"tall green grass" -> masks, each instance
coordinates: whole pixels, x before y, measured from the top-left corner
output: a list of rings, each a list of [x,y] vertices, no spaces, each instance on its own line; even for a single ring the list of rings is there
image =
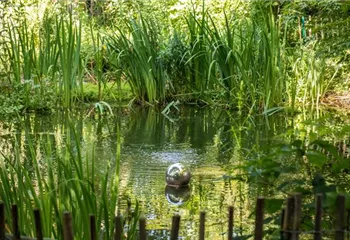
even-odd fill
[[[2,152],[0,156],[0,177],[1,181],[0,190],[0,200],[5,203],[7,215],[10,213],[11,204],[18,204],[19,210],[21,235],[34,236],[35,232],[34,226],[27,223],[34,223],[33,209],[37,208],[41,209],[44,236],[62,240],[62,213],[67,210],[72,212],[75,236],[78,239],[89,239],[89,215],[93,213],[96,217],[96,227],[102,239],[113,239],[113,220],[118,211],[118,192],[120,157],[120,141],[119,122],[115,123],[117,137],[115,157],[110,159],[104,174],[95,167],[94,147],[85,153],[82,152],[82,141],[79,134],[75,131],[76,127],[71,123],[66,126],[65,135],[65,145],[61,147],[53,135],[44,135],[40,141],[36,141],[27,129],[23,136],[19,135],[14,142],[13,154]],[[136,214],[130,217],[128,239],[135,235],[138,213],[136,208]],[[39,152],[37,144],[41,146]],[[7,223],[11,226],[11,220]]]
[[[196,83],[193,88],[196,89],[196,85],[212,90],[217,90],[225,93],[226,100],[231,102],[239,108],[243,105],[249,109],[257,102],[265,108],[278,104],[283,103],[283,93],[285,89],[284,82],[284,66],[282,59],[284,53],[282,40],[280,34],[280,28],[273,15],[271,9],[267,9],[267,11],[260,10],[259,18],[252,17],[246,20],[231,19],[224,13],[225,18],[225,23],[224,27],[218,26],[208,13],[202,11],[203,16],[193,16],[188,20],[190,36],[190,42],[193,42],[194,29],[199,29],[197,40],[192,48],[193,55],[188,62],[192,62],[190,67],[192,72],[196,73],[194,78]],[[196,27],[190,22],[192,21],[196,23]],[[240,102],[240,98],[244,99],[243,103]],[[202,19],[199,23],[197,19]]]
[[[324,97],[337,72],[337,70],[330,79],[326,79],[325,74],[326,67],[325,63],[325,59],[321,56],[317,57],[312,51],[306,50],[307,51],[302,50],[299,57],[296,56],[289,61],[294,61],[293,70],[291,76],[289,77],[288,94],[290,102],[295,101],[301,103],[304,107],[306,106],[319,107],[319,104],[322,97]]]
[[[19,23],[8,22],[5,26],[4,32],[8,34],[3,46],[5,50],[6,56],[1,56],[1,61],[5,66],[9,61],[9,71],[7,77],[9,84],[22,84],[25,89],[24,104],[28,103],[33,94],[38,96],[47,88],[55,88],[62,99],[62,105],[65,107],[70,107],[73,100],[73,90],[82,84],[82,64],[80,52],[82,35],[81,32],[81,24],[74,22],[71,13],[67,18],[63,13],[60,17],[56,16],[56,21],[52,21],[52,19],[45,17],[41,28],[37,32],[33,29],[29,27],[26,18],[22,19]],[[28,84],[24,84],[31,81],[36,88],[41,90],[33,92],[33,88]]]
[[[257,71],[259,74],[258,78],[259,82],[262,86],[259,90],[261,93],[261,102],[263,105],[265,110],[282,103],[285,99],[284,95],[285,91],[285,82],[284,63],[282,58],[285,53],[282,43],[283,39],[281,39],[279,21],[275,18],[271,8],[271,7],[265,12],[264,9],[260,9],[260,13],[262,14],[263,22],[262,26],[260,26],[260,39],[258,42],[258,51],[256,57],[258,60],[253,71]]]
[[[180,39],[175,34],[169,39],[176,39],[176,43],[167,40],[170,36],[162,36],[157,25],[150,16],[144,17],[140,14],[138,19],[126,19],[122,26],[115,26],[114,32],[107,30],[106,39],[100,29],[94,30],[83,21],[79,21],[73,13],[62,11],[50,18],[44,18],[40,32],[29,28],[25,20],[16,25],[9,23],[5,25],[8,35],[5,47],[7,56],[0,56],[4,67],[8,62],[10,67],[8,78],[10,83],[22,83],[29,80],[42,89],[49,87],[43,83],[51,82],[60,98],[60,105],[68,108],[72,106],[76,97],[84,95],[83,79],[84,71],[89,71],[98,84],[98,99],[103,101],[103,90],[107,85],[106,70],[114,69],[113,75],[120,89],[122,80],[128,81],[137,102],[156,104],[163,103],[170,100],[199,101],[209,104],[222,103],[229,108],[265,110],[278,105],[317,102],[330,85],[322,80],[324,73],[321,65],[318,61],[313,61],[315,55],[309,54],[307,60],[301,55],[303,44],[289,47],[287,41],[287,32],[291,30],[287,23],[281,23],[281,18],[273,12],[273,5],[263,2],[252,2],[245,18],[232,12],[223,14],[223,22],[216,22],[217,16],[211,16],[203,0],[201,9],[189,11],[185,18],[185,25],[173,32],[184,34]],[[305,87],[295,81],[303,75],[306,83],[312,78],[311,87]],[[27,85],[23,88],[29,88],[25,92],[26,101],[34,94],[41,94],[33,91]],[[90,36],[83,36],[84,26],[90,27]],[[81,52],[82,48],[91,50],[85,59]],[[181,71],[175,70],[174,63],[178,64]],[[170,61],[169,56],[178,58]],[[84,48],[82,44],[92,45]],[[91,68],[84,65],[91,63]],[[303,90],[304,97],[299,96]],[[298,58],[305,60],[298,62]],[[310,97],[312,101],[305,101]]]
[[[56,18],[56,40],[58,44],[61,75],[61,78],[59,82],[59,91],[62,98],[62,105],[65,107],[71,107],[73,99],[73,90],[77,89],[78,83],[81,87],[83,83],[82,80],[82,61],[80,53],[82,36],[82,30],[80,22],[73,22],[73,18],[70,12],[68,20],[67,20],[62,17],[60,19]]]
[[[127,23],[127,32],[123,31],[119,29],[117,33],[108,36],[109,49],[113,51],[109,54],[113,54],[120,58],[119,62],[122,69],[123,73],[129,81],[132,91],[137,99],[144,102],[148,102],[152,104],[162,102],[165,100],[166,94],[166,81],[165,70],[158,57],[160,52],[159,34],[157,29],[155,23],[150,20],[146,20],[142,17],[138,20],[129,20]]]
[[[207,32],[208,32],[208,24],[207,13],[203,2],[202,11],[200,15],[194,12],[190,13],[186,19],[188,31],[189,43],[188,59],[186,63],[188,65],[189,73],[189,83],[193,93],[198,93],[202,94],[207,91],[213,90],[214,84],[211,73],[214,69],[210,67],[212,59],[212,55],[210,50],[210,46]]]

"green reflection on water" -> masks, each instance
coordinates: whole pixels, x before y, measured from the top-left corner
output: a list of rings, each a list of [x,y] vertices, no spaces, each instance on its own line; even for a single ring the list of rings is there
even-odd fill
[[[232,167],[243,161],[248,161],[261,151],[269,151],[269,146],[280,139],[299,137],[315,138],[323,134],[328,134],[325,128],[335,128],[340,125],[348,124],[346,119],[336,115],[329,119],[327,112],[310,113],[293,116],[278,114],[271,116],[242,117],[233,112],[218,110],[191,108],[182,108],[171,116],[171,121],[153,108],[133,110],[126,114],[122,109],[116,110],[116,118],[86,118],[86,111],[64,112],[50,116],[28,115],[23,118],[24,126],[28,129],[38,157],[45,153],[43,143],[50,141],[54,153],[69,140],[74,151],[74,136],[69,131],[69,122],[72,121],[82,147],[82,156],[94,156],[97,171],[105,172],[109,163],[115,164],[116,143],[119,136],[121,145],[119,185],[119,209],[126,209],[126,199],[140,200],[141,214],[147,218],[147,227],[153,235],[166,236],[171,224],[171,216],[175,213],[181,213],[181,234],[197,239],[199,211],[207,211],[207,238],[212,239],[226,239],[227,207],[232,204],[235,209],[235,233],[241,235],[252,232],[252,220],[250,216],[255,206],[255,200],[258,195],[275,196],[276,190],[269,188],[259,188],[255,184],[229,179],[222,176],[240,174]],[[30,173],[32,169],[27,139],[21,124],[14,122],[9,123],[1,122],[0,127],[0,149],[3,154],[12,154],[14,139],[21,139],[19,141],[23,163]],[[180,162],[190,167],[193,176],[190,187],[182,192],[165,188],[165,172],[168,166],[175,162]],[[322,128],[318,127],[316,119],[321,119]],[[174,204],[181,200],[183,204]]]

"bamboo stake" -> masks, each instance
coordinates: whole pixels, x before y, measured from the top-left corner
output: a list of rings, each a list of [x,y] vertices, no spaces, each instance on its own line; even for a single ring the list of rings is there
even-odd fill
[[[123,231],[122,226],[122,217],[120,216],[116,216],[115,219],[115,233],[114,240],[122,240],[122,235]]]
[[[315,227],[314,240],[321,240],[322,238],[321,228],[322,214],[322,194],[317,194],[316,197],[316,206],[315,223]]]
[[[309,29],[308,30],[308,36],[311,37],[312,35],[311,21],[312,19],[311,15],[309,15],[308,20],[308,25]]]
[[[293,224],[292,231],[293,229],[292,239],[294,240],[298,240],[299,238],[299,234],[301,222],[301,212],[302,206],[301,208],[302,203],[301,198],[301,193],[296,193],[293,195],[294,201],[294,209]]]
[[[255,240],[262,240],[263,238],[263,232],[264,214],[264,199],[263,197],[259,197],[257,200],[256,210],[255,227]]]
[[[90,240],[97,240],[96,225],[96,219],[94,215],[90,215]]]
[[[63,215],[63,232],[64,240],[73,240],[74,238],[73,228],[72,221],[72,214],[69,212],[64,212]]]
[[[199,234],[199,240],[204,240],[205,238],[205,218],[206,214],[205,212],[201,212],[200,215],[200,219]]]
[[[180,223],[180,216],[178,215],[174,215],[172,219],[172,224],[171,235],[170,240],[176,240],[178,239]]]
[[[36,232],[36,236],[38,240],[43,240],[42,226],[41,221],[40,213],[39,209],[35,209],[34,212],[34,216]]]
[[[0,202],[0,240],[5,239],[5,204],[2,202]]]
[[[233,226],[234,222],[233,224],[234,220],[234,210],[232,206],[230,206],[229,209],[228,230],[228,240],[233,240]]]
[[[285,213],[286,209],[284,208],[283,208],[281,213],[281,217],[280,230],[281,228],[280,233],[280,239],[283,239],[284,234],[283,233],[283,227],[284,229],[283,225],[284,227]]]
[[[338,240],[343,240],[344,238],[344,229],[345,223],[344,225],[345,215],[345,199],[344,195],[338,195],[337,199],[336,200],[336,204],[337,208],[336,213],[336,223],[335,230],[336,234],[335,239]]]
[[[147,240],[146,224],[146,222],[145,218],[141,218],[139,221],[140,240]]]
[[[290,197],[287,198],[287,204],[285,213],[284,217],[283,234],[283,239],[284,239],[288,240],[292,238],[291,232],[292,228],[294,213],[294,202],[295,204],[294,198],[290,196]]]
[[[21,239],[20,234],[18,219],[18,208],[16,204],[13,204],[11,209],[12,219],[12,226],[13,236],[13,240],[19,240]]]

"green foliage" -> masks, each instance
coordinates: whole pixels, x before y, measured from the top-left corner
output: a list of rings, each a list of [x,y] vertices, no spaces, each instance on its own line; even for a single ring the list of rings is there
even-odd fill
[[[59,91],[63,99],[62,104],[65,107],[70,107],[72,104],[72,91],[76,88],[78,83],[82,86],[82,70],[80,53],[81,39],[81,24],[77,23],[73,23],[72,15],[70,14],[68,20],[61,19],[56,21],[56,40],[58,45],[60,65],[61,68],[62,80],[59,85]]]
[[[170,91],[174,93],[186,92],[190,92],[188,79],[187,76],[188,71],[186,63],[188,59],[187,53],[188,51],[188,47],[185,42],[184,36],[180,35],[181,34],[175,31],[168,41],[164,49],[160,53],[159,57],[163,63],[169,79],[169,82],[171,85]]]
[[[1,182],[0,189],[0,200],[5,202],[6,214],[10,212],[11,204],[18,204],[20,216],[19,222],[22,235],[31,236],[35,235],[34,225],[27,222],[34,222],[33,209],[40,208],[43,221],[43,236],[58,239],[63,239],[62,211],[71,211],[73,218],[73,228],[76,239],[89,239],[90,227],[88,223],[90,213],[96,216],[96,227],[98,235],[103,239],[113,239],[114,217],[118,210],[118,196],[120,153],[120,137],[118,132],[113,168],[111,162],[104,172],[97,171],[93,154],[83,154],[80,136],[75,132],[76,126],[72,123],[68,123],[65,129],[66,140],[64,146],[56,146],[56,141],[51,134],[44,135],[39,144],[42,148],[40,153],[36,151],[37,143],[30,133],[29,129],[25,129],[25,137],[26,146],[24,150],[30,163],[23,160],[22,138],[15,139],[13,152],[11,156],[1,151],[0,160],[0,178]],[[138,204],[136,203],[135,214],[127,212],[126,216],[128,220],[126,224],[127,239],[134,239],[139,215]],[[11,217],[8,223],[11,227]],[[118,122],[115,129],[119,129]]]
[[[166,88],[166,81],[164,68],[158,58],[160,51],[159,34],[155,25],[154,22],[145,20],[142,17],[139,22],[131,19],[128,23],[128,32],[123,32],[120,28],[118,34],[110,35],[108,44],[111,51],[110,55],[117,55],[120,63],[119,68],[123,68],[123,72],[130,82],[131,88],[137,100],[151,103],[162,102],[165,100]],[[129,33],[131,37],[128,37]]]
[[[98,101],[104,101],[112,90],[107,83],[115,82],[119,92],[123,82],[128,81],[137,103],[163,104],[168,101],[194,102],[204,104],[218,105],[232,108],[259,111],[288,104],[294,109],[297,104],[317,106],[328,91],[344,87],[348,82],[341,81],[349,76],[345,72],[349,65],[348,42],[335,24],[326,24],[319,16],[324,14],[335,23],[348,24],[347,12],[350,5],[336,1],[253,2],[236,1],[199,0],[193,1],[152,1],[124,1],[96,2],[88,12],[84,11],[84,4],[72,3],[52,3],[48,1],[42,5],[21,1],[17,6],[13,3],[1,3],[0,9],[15,11],[1,11],[4,17],[1,22],[4,30],[1,34],[5,36],[1,46],[1,61],[0,72],[10,84],[30,80],[39,85],[43,82],[49,81],[57,92],[62,106],[69,108],[78,97],[89,95],[84,93],[84,81],[92,81],[98,85]],[[23,14],[26,8],[40,9],[42,13],[37,15]],[[327,47],[332,42],[342,46],[341,50]],[[342,13],[337,17],[337,10]],[[313,14],[310,18],[306,14]]]
[[[100,92],[103,92],[103,99],[106,101],[113,102],[117,101],[121,102],[130,101],[133,97],[129,84],[125,82],[121,84],[120,89],[115,83],[111,82],[105,84],[107,85],[103,86],[100,90],[98,84],[86,82],[83,86],[84,91],[82,92],[78,90],[74,93],[74,97],[78,99],[82,99],[85,102],[90,102],[99,101],[100,97]]]
[[[57,97],[55,92],[49,82],[42,83],[41,85],[35,84],[32,80],[28,80],[21,83],[16,83],[9,85],[0,87],[0,115],[4,117],[16,115],[20,113],[32,112],[33,111],[43,113],[49,113],[56,107]]]

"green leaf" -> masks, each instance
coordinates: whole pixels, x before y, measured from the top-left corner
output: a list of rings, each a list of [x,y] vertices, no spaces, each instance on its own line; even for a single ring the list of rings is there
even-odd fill
[[[275,213],[281,210],[282,206],[284,202],[284,200],[282,199],[265,199],[265,209],[266,213],[271,214]]]
[[[310,163],[316,166],[321,167],[326,163],[328,159],[327,158],[323,153],[316,151],[310,150],[306,152],[306,155]]]
[[[335,205],[336,200],[338,193],[334,192],[327,192],[326,195],[324,206],[324,207],[328,207],[333,208]]]
[[[337,148],[333,145],[326,141],[318,140],[316,140],[312,142],[311,145],[317,145],[319,146],[331,154],[332,156],[337,157],[339,156]]]
[[[300,140],[296,140],[291,143],[291,144],[293,147],[300,148],[302,147],[302,141]]]

